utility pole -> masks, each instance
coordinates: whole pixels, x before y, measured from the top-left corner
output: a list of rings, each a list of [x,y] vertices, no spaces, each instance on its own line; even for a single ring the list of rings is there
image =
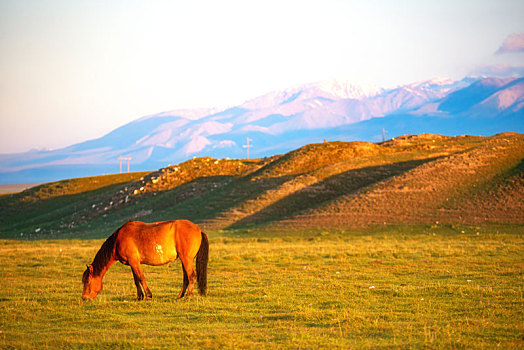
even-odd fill
[[[385,128],[382,128],[382,142],[386,141],[385,140]]]
[[[247,149],[247,159],[249,159],[249,148],[253,146],[249,144],[250,141],[254,141],[251,139],[248,138],[250,137],[246,137],[246,145],[243,145],[243,147]]]
[[[122,173],[122,161],[125,160],[127,161],[127,171],[129,174],[130,170],[130,162],[132,158],[130,156],[124,157],[120,156],[118,157],[119,163],[119,172]]]
[[[121,156],[118,157],[119,163],[119,173],[122,173],[122,163],[123,157]]]
[[[127,164],[127,171],[129,174],[130,170],[130,162],[132,158],[129,156],[127,158],[126,156]]]

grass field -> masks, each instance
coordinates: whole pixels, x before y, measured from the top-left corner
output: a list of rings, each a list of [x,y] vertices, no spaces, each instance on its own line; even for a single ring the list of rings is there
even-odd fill
[[[470,136],[450,137],[423,134],[401,137],[378,144],[358,142],[332,142],[305,146],[281,156],[252,160],[198,158],[149,173],[119,174],[66,180],[44,184],[19,193],[0,196],[0,348],[29,349],[91,348],[95,349],[206,348],[284,348],[299,349],[324,348],[524,348],[524,135],[502,134],[487,138]],[[209,295],[176,300],[182,284],[181,263],[177,262],[161,267],[143,266],[153,296],[153,302],[135,302],[136,292],[130,268],[116,263],[105,276],[103,292],[92,302],[81,301],[81,275],[107,236],[129,219],[149,222],[185,218],[200,224],[210,239]]]
[[[117,263],[107,273],[102,293],[92,302],[81,301],[81,276],[86,264],[90,263],[101,244],[102,240],[0,241],[0,348],[94,348],[98,349],[155,348],[367,348],[389,347],[410,348],[524,348],[524,260],[524,230],[522,226],[463,226],[420,225],[416,226],[372,228],[352,231],[307,231],[277,232],[256,230],[210,231],[209,295],[176,300],[182,280],[180,261],[161,267],[143,267],[153,294],[153,302],[134,301],[136,291],[129,268]]]

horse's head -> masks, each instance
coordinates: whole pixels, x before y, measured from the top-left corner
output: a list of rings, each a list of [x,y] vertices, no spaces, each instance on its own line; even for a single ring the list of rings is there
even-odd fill
[[[102,280],[101,276],[93,276],[93,265],[88,265],[82,277],[82,281],[84,285],[82,295],[82,299],[86,300],[87,299],[91,300],[95,298],[102,289]]]

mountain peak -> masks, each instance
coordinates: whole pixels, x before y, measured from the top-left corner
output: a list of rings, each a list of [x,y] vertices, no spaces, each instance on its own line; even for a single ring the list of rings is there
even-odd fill
[[[518,79],[517,77],[502,78],[494,77],[483,77],[471,85],[473,86],[477,86],[492,87],[497,88],[502,87]]]
[[[296,100],[305,100],[317,98],[322,98],[331,100],[346,99],[354,99],[358,100],[378,95],[384,92],[384,89],[373,85],[357,85],[345,80],[331,79],[307,84],[299,85],[283,90],[271,92],[257,98],[245,102],[241,107],[248,109],[262,109],[279,105],[284,105],[292,102]]]
[[[220,111],[220,109],[214,108],[201,108],[199,109],[178,109],[166,111],[145,116],[136,120],[137,122],[146,120],[152,118],[180,118],[192,120],[197,120],[205,116],[210,115],[216,113]]]
[[[298,86],[270,93],[225,110],[206,109],[176,110],[149,115],[129,123],[98,139],[88,141],[62,149],[45,152],[30,152],[19,155],[0,155],[0,180],[35,182],[59,178],[63,175],[43,178],[41,174],[60,174],[77,170],[79,176],[114,171],[119,156],[131,156],[133,170],[148,170],[179,162],[194,156],[203,156],[241,158],[246,155],[244,145],[248,137],[252,142],[251,156],[266,156],[285,152],[305,144],[327,140],[349,140],[378,141],[387,133],[388,137],[429,132],[449,135],[466,134],[489,135],[504,131],[523,131],[522,122],[524,91],[522,80],[467,78],[457,81],[446,78],[435,78],[426,81],[385,89],[372,86],[356,85],[344,80],[328,80]],[[20,180],[25,173],[31,176]]]
[[[357,85],[345,80],[332,79],[318,82],[306,86],[311,89],[315,90],[316,89],[330,94],[336,97],[346,99],[360,99],[368,97],[372,97],[381,93],[385,90],[377,86],[371,85],[364,85],[366,84]]]

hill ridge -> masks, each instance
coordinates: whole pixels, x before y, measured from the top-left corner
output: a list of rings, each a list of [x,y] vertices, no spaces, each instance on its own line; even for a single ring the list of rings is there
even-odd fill
[[[75,179],[47,184],[14,195],[0,196],[0,236],[11,236],[23,233],[39,237],[51,237],[65,235],[101,234],[101,227],[109,230],[129,219],[152,221],[186,218],[199,223],[206,229],[239,229],[253,226],[356,227],[388,223],[468,223],[501,222],[524,223],[524,134],[506,133],[489,137],[467,136],[452,137],[432,134],[406,135],[376,144],[364,142],[330,142],[306,145],[289,153],[261,159],[231,159],[197,158],[147,173],[116,174],[108,177]]]
[[[326,220],[333,221],[335,216],[343,215],[345,220],[353,220],[357,223],[361,222],[379,224],[383,222],[402,223],[412,221],[411,215],[417,218],[423,216],[430,222],[460,222],[463,218],[459,206],[471,201],[471,196],[466,194],[489,183],[491,179],[504,172],[520,167],[524,156],[524,145],[522,135],[517,138],[508,139],[503,136],[496,136],[483,142],[477,147],[430,160],[404,173],[368,187],[363,187],[357,193],[347,195],[313,213],[305,213],[293,219],[298,222],[309,215],[314,216],[317,222],[320,215]],[[512,174],[517,185],[512,193],[516,198],[505,208],[495,207],[498,211],[498,215],[493,213],[494,207],[484,208],[477,206],[468,209],[476,212],[468,220],[472,223],[482,223],[486,221],[510,218],[518,222],[524,222],[523,188],[521,186],[524,176],[521,169]],[[355,210],[340,210],[356,207],[361,209]],[[365,220],[359,220],[359,216],[364,216]],[[501,209],[507,213],[501,215]],[[332,215],[338,211],[337,215]]]

